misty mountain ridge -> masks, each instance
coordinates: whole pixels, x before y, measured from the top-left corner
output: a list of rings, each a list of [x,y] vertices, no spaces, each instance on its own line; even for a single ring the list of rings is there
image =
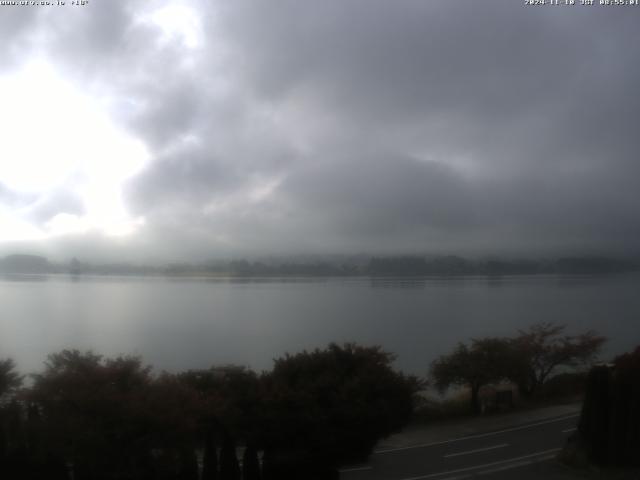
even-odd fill
[[[368,256],[359,255],[340,257],[308,257],[304,260],[299,257],[255,260],[244,259],[222,260],[199,263],[176,263],[160,266],[145,265],[123,262],[119,263],[97,264],[81,261],[75,258],[67,262],[52,262],[43,256],[23,254],[13,254],[0,259],[0,273],[7,274],[136,275],[199,276],[241,276],[250,277],[273,276],[392,276],[522,275],[552,274],[573,275],[587,275],[631,272],[640,270],[640,262],[635,259],[625,259],[601,256],[580,256],[551,259],[470,259],[454,255],[438,256],[405,255],[387,256]]]

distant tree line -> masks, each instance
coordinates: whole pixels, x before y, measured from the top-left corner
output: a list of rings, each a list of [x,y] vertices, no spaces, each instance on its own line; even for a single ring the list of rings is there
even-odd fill
[[[421,385],[417,379],[394,370],[391,365],[394,357],[380,348],[331,344],[325,349],[285,356],[276,360],[272,370],[259,375],[246,368],[234,366],[156,374],[137,357],[106,358],[92,353],[66,350],[49,356],[43,371],[32,376],[31,386],[25,387],[11,360],[0,361],[0,479],[102,480],[125,479],[176,480],[338,479],[337,468],[344,463],[364,459],[380,438],[400,429],[409,421],[415,395]]]
[[[0,260],[0,274],[34,274],[67,273],[74,275],[156,275],[262,277],[308,276],[317,277],[348,276],[396,277],[478,275],[491,276],[514,275],[557,274],[577,275],[586,274],[605,274],[627,272],[640,270],[640,261],[600,257],[568,257],[551,260],[525,260],[485,259],[475,260],[454,256],[422,256],[348,257],[331,259],[299,260],[292,259],[252,261],[245,259],[197,263],[178,263],[165,266],[142,265],[124,262],[101,264],[94,264],[74,258],[66,263],[52,263],[43,257],[32,255],[11,255]]]
[[[472,260],[456,256],[444,256],[431,258],[419,256],[405,256],[403,257],[386,257],[372,258],[366,267],[366,272],[371,275],[395,275],[399,276],[414,275],[437,275],[441,276],[452,275],[485,275],[490,276],[499,275],[570,274],[599,274],[635,271],[639,269],[639,265],[636,261],[597,257],[570,257],[551,260],[506,260],[502,259]]]
[[[569,275],[622,273],[640,270],[640,265],[637,261],[599,257],[569,257],[550,260],[515,260],[493,259],[472,260],[456,256],[388,256],[384,257],[372,257],[367,260],[352,261],[348,259],[329,261],[299,262],[289,261],[272,262],[252,261],[244,259],[212,264],[178,264],[167,267],[166,272],[170,274],[208,273],[213,274],[228,274],[238,276],[368,276],[400,277],[415,276],[441,276],[474,275],[493,276],[510,275],[563,274]]]

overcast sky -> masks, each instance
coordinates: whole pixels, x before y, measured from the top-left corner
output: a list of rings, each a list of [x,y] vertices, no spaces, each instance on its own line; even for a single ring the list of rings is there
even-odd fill
[[[67,0],[65,6],[0,6],[0,252],[42,252],[54,258],[113,258],[170,261],[259,254],[424,253],[548,255],[572,252],[637,253],[640,242],[640,129],[640,6],[525,6],[524,1],[374,0],[178,1],[90,0],[86,6],[74,6]]]

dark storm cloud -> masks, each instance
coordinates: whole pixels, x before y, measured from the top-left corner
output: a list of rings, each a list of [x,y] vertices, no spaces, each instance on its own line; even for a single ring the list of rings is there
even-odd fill
[[[288,0],[279,2],[183,2],[195,9],[200,25],[198,46],[188,46],[178,34],[168,40],[160,27],[148,21],[149,5],[141,2],[96,2],[92,8],[74,12],[63,22],[41,14],[38,22],[48,41],[37,47],[91,92],[112,97],[112,116],[146,144],[153,159],[145,169],[129,181],[124,192],[130,210],[148,221],[138,239],[167,256],[188,249],[201,257],[218,252],[313,251],[402,251],[513,252],[587,250],[636,252],[640,234],[640,205],[635,180],[640,175],[638,123],[640,108],[639,8],[529,7],[514,1],[351,1],[307,2]],[[24,21],[19,34],[28,37],[33,19]]]
[[[335,122],[329,128],[337,139],[343,127],[352,133],[342,162],[325,162],[328,173],[308,183],[294,176],[292,196],[306,205],[311,218],[322,218],[348,238],[371,243],[370,232],[391,230],[398,244],[424,245],[425,250],[454,242],[466,249],[493,235],[493,248],[498,251],[502,246],[580,248],[633,247],[638,238],[638,203],[632,179],[639,173],[636,158],[640,145],[636,131],[639,96],[632,93],[640,78],[639,53],[629,47],[639,41],[638,12],[606,9],[527,9],[512,2],[408,2],[401,4],[362,2],[316,3],[312,5],[290,2],[281,10],[268,6],[231,9],[228,33],[241,53],[246,84],[264,98],[276,103],[293,99],[329,112]],[[377,149],[394,152],[384,161],[362,159],[362,153]],[[399,159],[411,154],[428,161],[413,165]],[[316,148],[321,152],[333,138],[325,132]],[[301,174],[302,179],[314,177],[311,169]],[[436,170],[429,161],[445,165]]]
[[[630,46],[640,40],[636,22],[638,14],[633,11],[528,9],[510,2],[405,2],[400,6],[393,2],[354,2],[288,3],[281,9],[245,4],[231,13],[228,33],[237,43],[248,83],[266,97],[277,100],[303,92],[337,116],[336,130],[348,122],[360,123],[363,135],[382,135],[384,141],[397,141],[401,150],[412,137],[421,136],[431,149],[445,148],[450,155],[457,147],[471,150],[485,162],[500,161],[493,156],[508,156],[507,164],[530,163],[530,148],[547,144],[548,150],[538,161],[563,162],[567,152],[553,155],[557,148],[590,150],[594,141],[604,147],[597,138],[610,135],[628,145],[639,96],[631,94],[639,76],[638,55]]]
[[[217,196],[233,191],[239,181],[238,175],[227,165],[210,152],[204,151],[199,146],[186,146],[177,152],[158,158],[141,175],[143,181],[136,179],[128,189],[131,202],[142,212],[149,213],[156,205],[161,209],[172,203],[184,204],[184,208],[195,209],[204,202]]]
[[[314,218],[337,220],[340,228],[370,235],[384,234],[390,231],[413,231],[428,227],[456,230],[473,224],[475,220],[473,200],[469,195],[469,187],[453,170],[445,165],[433,162],[423,162],[410,158],[376,155],[368,157],[353,159],[334,158],[327,162],[318,161],[315,165],[289,177],[282,189],[297,206],[314,211]],[[342,169],[345,164],[353,168]]]
[[[202,104],[193,92],[198,90],[196,85],[188,81],[184,81],[158,88],[152,92],[147,92],[146,96],[153,99],[148,106],[136,119],[136,125],[149,144],[157,148],[161,148],[175,141],[179,135],[186,134],[199,128],[199,124],[206,119],[206,113],[201,110]]]

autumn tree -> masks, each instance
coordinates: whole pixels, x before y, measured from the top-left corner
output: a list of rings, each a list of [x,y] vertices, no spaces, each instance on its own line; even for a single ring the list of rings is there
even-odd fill
[[[202,404],[200,412],[200,424],[204,430],[203,435],[214,433],[219,441],[223,440],[225,435],[238,437],[246,442],[253,440],[256,419],[261,409],[260,388],[260,382],[255,372],[242,366],[228,365],[204,369],[190,370],[178,374],[176,379],[193,390],[198,396]]]
[[[501,338],[485,338],[481,339],[473,339],[469,346],[463,343],[459,343],[452,353],[438,357],[431,365],[431,375],[437,388],[442,391],[453,385],[469,387],[471,394],[470,402],[471,410],[476,413],[480,412],[479,392],[482,386],[499,381],[507,377],[515,359],[514,351],[509,340]]]
[[[325,349],[285,356],[276,360],[273,370],[263,377],[264,393],[264,416],[262,422],[262,444],[268,454],[270,466],[276,471],[278,463],[295,464],[301,473],[325,468],[329,470],[343,462],[367,456],[377,441],[404,426],[411,415],[414,395],[420,387],[418,380],[398,372],[392,368],[393,356],[378,347],[364,347],[348,343],[343,345],[331,344]],[[281,473],[278,478],[295,478],[295,472]]]
[[[507,379],[516,384],[523,395],[529,397],[561,368],[573,368],[585,365],[594,360],[605,339],[592,331],[573,336],[564,334],[565,326],[542,322],[535,325],[513,337],[473,339],[469,347],[461,342],[451,354],[441,356],[431,364],[431,373],[435,384],[441,391],[452,385],[468,386],[471,392],[471,407],[474,412],[480,411],[479,394],[480,388],[484,385]]]
[[[121,474],[135,472],[145,468],[145,459],[149,444],[149,420],[146,398],[151,380],[149,367],[145,367],[137,357],[121,357],[114,359],[105,359],[91,352],[81,352],[74,350],[66,350],[49,356],[43,373],[34,376],[34,383],[28,397],[41,413],[42,435],[43,440],[55,454],[73,462],[75,478],[102,478],[109,472]]]
[[[219,477],[218,472],[218,465],[217,448],[215,440],[215,434],[209,430],[205,433],[204,440],[204,447],[202,465],[202,480],[218,480]]]
[[[517,384],[519,391],[526,397],[532,396],[555,372],[563,367],[573,368],[587,365],[595,359],[606,339],[592,330],[576,335],[565,335],[566,325],[557,325],[547,322],[542,322],[531,326],[528,330],[520,331],[518,336],[513,340],[513,349],[518,355],[517,369],[513,369],[509,376],[512,381]]]
[[[23,377],[16,372],[15,367],[15,362],[9,358],[8,359],[0,360],[0,401],[6,396],[11,394],[22,385]]]
[[[22,384],[23,377],[17,373],[15,369],[15,364],[12,359],[0,360],[0,466],[1,474],[8,475],[8,467],[5,465],[8,461],[7,457],[12,451],[24,445],[24,437],[21,425],[21,409],[13,395]]]
[[[243,480],[261,480],[260,463],[258,457],[258,453],[254,445],[250,444],[245,448],[243,456]]]
[[[640,372],[640,346],[637,346],[633,351],[622,354],[616,357],[614,361],[615,366],[621,369],[628,369],[635,372]]]
[[[639,454],[640,450],[640,346],[633,351],[618,356],[612,364],[592,367],[587,377],[585,397],[578,426],[577,439],[573,446],[577,452],[584,452],[591,462],[602,465],[623,466],[640,466]],[[567,448],[565,452],[569,459],[576,454]]]
[[[236,453],[236,445],[233,439],[230,435],[225,435],[222,444],[220,455],[220,480],[240,480],[241,476],[241,472]]]

